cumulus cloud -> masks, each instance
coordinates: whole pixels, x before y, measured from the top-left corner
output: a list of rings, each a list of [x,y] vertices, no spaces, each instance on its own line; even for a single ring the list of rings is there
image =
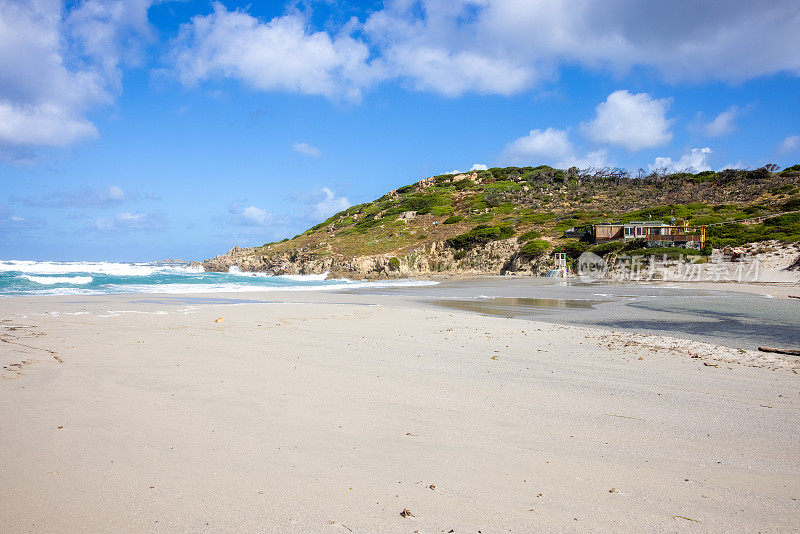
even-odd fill
[[[48,146],[53,147],[64,146],[85,138],[95,137],[97,133],[95,126],[86,118],[74,115],[72,110],[53,102],[46,102],[38,104],[13,104],[7,101],[0,103],[0,145],[20,147],[37,146]]]
[[[228,11],[220,2],[214,2],[212,14],[193,17],[190,23],[182,25],[173,54],[178,75],[184,84],[191,86],[205,80],[224,77],[239,79],[257,90],[295,92],[359,101],[362,91],[380,77],[379,67],[368,62],[370,52],[365,43],[352,37],[346,28],[337,34],[311,30],[307,21],[301,14],[288,14],[264,22],[243,11]]]
[[[518,138],[509,144],[505,150],[506,159],[519,163],[532,161],[538,158],[542,161],[554,162],[570,156],[574,153],[574,148],[569,139],[566,131],[548,127],[546,130],[535,129],[530,131],[528,135]]]
[[[410,80],[412,86],[416,89],[436,92],[449,97],[456,97],[468,92],[487,94],[511,95],[530,87],[535,76],[533,70],[508,59],[494,57],[475,51],[456,51],[408,43],[392,45],[387,51],[384,58],[402,78]]]
[[[65,8],[59,0],[26,1],[2,0],[0,4],[0,86],[0,157],[12,161],[32,148],[64,146],[97,135],[97,129],[85,115],[96,106],[110,103],[120,88],[121,74],[120,66],[141,36],[148,31],[147,10],[152,0],[85,0],[71,8]]]
[[[319,158],[322,154],[320,149],[307,143],[302,142],[300,143],[294,143],[291,148],[296,152],[300,154],[315,158]]]
[[[792,136],[787,136],[781,144],[778,150],[779,154],[785,154],[800,153],[800,135],[790,135]]]
[[[22,198],[14,201],[29,206],[59,208],[100,208],[117,206],[127,202],[146,200],[152,200],[156,198],[151,194],[144,194],[136,192],[127,192],[115,184],[101,189],[86,187],[73,190],[52,192],[41,195]]]
[[[484,164],[476,163],[470,167],[469,171],[463,171],[455,169],[451,171],[442,174],[448,174],[452,175],[481,170],[488,170],[488,166]]]
[[[388,0],[362,22],[354,19],[335,31],[313,31],[306,17],[294,12],[262,22],[244,11],[229,11],[216,2],[213,13],[184,25],[176,44],[175,61],[180,77],[188,86],[213,77],[237,78],[259,90],[280,90],[358,100],[363,90],[378,81],[397,78],[416,90],[430,91],[451,97],[467,93],[512,95],[557,78],[561,64],[578,64],[590,69],[624,73],[635,67],[650,69],[670,81],[744,80],[771,73],[800,71],[800,43],[795,37],[795,29],[800,23],[800,10],[794,0],[775,0],[768,3],[738,2],[721,9],[716,4],[679,0],[668,4],[648,2],[573,0],[554,2],[510,0]]]
[[[337,195],[334,191],[327,187],[322,187],[314,192],[311,207],[309,214],[314,220],[324,220],[332,215],[350,207],[350,203],[347,197]]]
[[[552,161],[561,159],[569,156],[574,153],[574,148],[571,142],[569,141],[567,131],[553,128],[548,128],[544,130],[535,129],[530,131],[528,135],[514,140],[507,148],[507,153],[516,159],[537,156],[546,158]]]
[[[607,153],[605,149],[594,150],[583,155],[573,155],[559,163],[556,167],[564,168],[568,168],[573,166],[581,169],[592,168],[596,169],[613,166],[608,160]]]
[[[127,212],[117,213],[114,217],[94,219],[88,226],[89,229],[101,232],[153,231],[164,230],[167,226],[167,222],[166,217],[161,212],[154,211],[143,213],[133,213]]]
[[[732,132],[736,129],[735,120],[739,114],[739,110],[736,106],[732,106],[718,115],[703,127],[707,135],[711,137],[718,137]]]
[[[619,90],[610,94],[607,99],[596,107],[596,115],[594,119],[581,125],[582,130],[588,138],[598,143],[617,145],[631,152],[664,145],[672,139],[672,134],[669,130],[673,121],[666,117],[666,112],[670,102],[668,99],[652,99],[648,93],[633,94],[625,90]]]
[[[270,222],[271,216],[266,210],[258,208],[254,206],[250,206],[243,209],[241,213],[242,219],[254,225],[262,226],[266,225]]]
[[[237,203],[233,203],[228,208],[227,215],[220,220],[224,225],[229,226],[256,227],[264,227],[283,223],[280,220],[267,210],[252,205],[243,207]]]
[[[528,135],[518,138],[507,145],[504,150],[503,157],[506,161],[519,165],[546,164],[561,168],[568,168],[574,166],[581,168],[594,167],[604,167],[609,166],[604,148],[584,155],[580,155],[573,144],[569,139],[567,131],[553,128],[548,128],[544,130],[535,129],[530,131]]]
[[[570,0],[555,2],[519,0],[396,0],[383,3],[385,8],[372,14],[364,24],[365,33],[379,48],[391,75],[410,80],[414,87],[453,96],[467,91],[506,94],[518,93],[545,79],[553,79],[560,64],[567,63],[619,73],[638,66],[652,69],[668,80],[716,80],[737,81],[777,72],[797,73],[800,68],[800,43],[795,37],[795,29],[800,23],[800,10],[794,0],[776,0],[767,4],[747,2],[728,3],[723,10],[716,3],[679,0],[667,4],[649,2]]]
[[[579,0],[556,2],[512,0],[386,0],[381,9],[338,26],[330,22],[324,29],[315,28],[309,15],[295,9],[266,21],[241,10],[230,11],[218,2],[213,4],[213,12],[182,25],[167,54],[175,74],[187,87],[218,78],[237,79],[257,90],[290,92],[358,102],[365,90],[384,80],[397,80],[409,87],[453,97],[467,93],[513,95],[557,78],[560,66],[566,64],[621,74],[638,67],[670,81],[740,81],[779,72],[800,73],[800,41],[796,37],[800,14],[796,0],[728,3],[722,10],[717,3],[680,0],[669,3]],[[146,45],[156,40],[148,20],[148,10],[155,0],[37,0],[0,0],[0,145],[0,159],[28,160],[30,151],[41,147],[61,147],[99,135],[88,114],[98,107],[112,103],[122,89],[123,67],[144,63]],[[709,125],[710,135],[722,135],[733,122],[723,114]],[[619,134],[621,146],[640,146],[628,136]],[[665,126],[648,143],[659,143],[669,131]]]
[[[657,172],[665,171],[670,173],[679,172],[699,172],[711,170],[707,160],[713,151],[708,147],[702,148],[692,148],[689,152],[685,154],[677,161],[673,161],[671,157],[656,157],[653,164],[648,165],[650,172]]]

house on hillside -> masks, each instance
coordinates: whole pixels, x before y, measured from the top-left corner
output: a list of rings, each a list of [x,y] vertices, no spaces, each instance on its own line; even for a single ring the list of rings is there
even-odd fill
[[[646,242],[647,247],[661,247],[678,246],[696,248],[702,248],[705,243],[705,226],[670,225],[662,221],[648,220],[650,221],[633,221],[626,223],[613,223],[597,224],[592,227],[592,236],[595,243],[602,243],[617,240],[640,240]]]

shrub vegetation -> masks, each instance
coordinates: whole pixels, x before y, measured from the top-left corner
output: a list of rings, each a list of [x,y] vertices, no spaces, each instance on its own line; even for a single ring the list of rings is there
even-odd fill
[[[520,250],[520,256],[530,259],[535,259],[545,254],[550,247],[550,243],[544,240],[535,239],[526,243]]]
[[[514,235],[514,231],[512,227],[504,225],[500,226],[479,225],[475,227],[470,231],[447,240],[447,245],[458,250],[461,249],[470,249],[477,245],[484,244],[493,241],[510,238]]]

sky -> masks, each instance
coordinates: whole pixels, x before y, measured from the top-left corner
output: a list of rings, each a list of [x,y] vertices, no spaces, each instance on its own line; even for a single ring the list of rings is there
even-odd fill
[[[800,161],[800,1],[680,0],[659,3],[624,0],[425,0],[272,2],[115,0],[0,0],[0,259],[146,261],[170,257],[199,261],[238,246],[253,246],[295,235],[350,205],[370,201],[399,186],[441,173],[510,165],[540,165],[700,171],[759,167],[770,162],[785,167]]]

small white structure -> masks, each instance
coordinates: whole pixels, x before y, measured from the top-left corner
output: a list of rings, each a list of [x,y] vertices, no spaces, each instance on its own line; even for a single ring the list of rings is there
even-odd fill
[[[547,277],[558,277],[565,278],[567,275],[567,268],[566,253],[561,252],[557,252],[553,254],[554,262],[554,269],[548,271]]]

